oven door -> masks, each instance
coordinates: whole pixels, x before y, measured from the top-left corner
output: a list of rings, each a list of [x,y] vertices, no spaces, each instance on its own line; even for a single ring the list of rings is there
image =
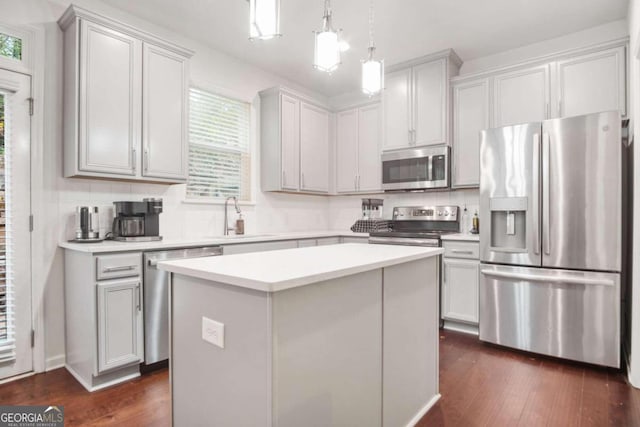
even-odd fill
[[[384,190],[416,190],[440,188],[448,188],[449,182],[448,147],[414,149],[383,153],[382,158],[382,186]]]

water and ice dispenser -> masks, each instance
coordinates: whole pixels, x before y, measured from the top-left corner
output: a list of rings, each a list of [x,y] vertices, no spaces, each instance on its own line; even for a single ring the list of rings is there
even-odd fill
[[[528,199],[525,197],[501,197],[499,198],[490,198],[489,208],[491,219],[490,245],[493,250],[505,252],[523,252],[527,250],[527,232],[526,228]]]

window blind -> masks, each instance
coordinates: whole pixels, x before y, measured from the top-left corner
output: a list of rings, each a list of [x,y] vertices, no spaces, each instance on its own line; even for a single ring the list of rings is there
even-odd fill
[[[251,200],[251,167],[250,136],[250,104],[191,87],[190,92],[189,140],[189,176],[187,184],[187,198],[218,199],[235,196],[240,200],[247,201]]]
[[[6,206],[9,187],[4,177],[10,177],[10,157],[5,156],[5,140],[10,140],[9,133],[11,128],[9,110],[5,105],[9,98],[0,93],[0,363],[16,359],[15,348],[15,324],[14,319],[15,301],[11,268],[6,261],[11,254],[10,246],[11,236],[7,236],[7,227],[10,227],[10,220],[6,214]]]

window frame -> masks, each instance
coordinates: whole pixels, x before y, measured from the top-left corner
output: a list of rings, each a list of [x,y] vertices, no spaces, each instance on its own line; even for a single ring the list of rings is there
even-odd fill
[[[13,71],[29,74],[32,75],[33,59],[32,34],[23,28],[16,27],[1,23],[0,26],[0,33],[13,37],[21,39],[22,47],[21,51],[22,55],[21,59],[17,59],[4,56],[0,56],[0,68],[4,68]]]
[[[249,154],[251,158],[250,173],[250,200],[239,200],[238,204],[242,206],[255,206],[258,182],[257,177],[259,172],[258,167],[259,160],[258,143],[258,136],[259,122],[258,118],[259,104],[259,96],[252,99],[247,96],[226,88],[199,82],[190,81],[188,89],[195,89],[249,104]],[[187,193],[187,184],[184,184],[184,190],[182,200],[182,204],[209,205],[223,205],[225,202],[225,198],[214,198],[208,197],[190,198]],[[191,148],[191,143],[189,135],[188,139],[189,151]],[[187,109],[189,115],[191,110],[190,104]],[[189,128],[186,133],[189,134]]]

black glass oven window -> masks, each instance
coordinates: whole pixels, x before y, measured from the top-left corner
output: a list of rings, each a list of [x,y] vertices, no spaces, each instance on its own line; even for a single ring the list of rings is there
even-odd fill
[[[446,163],[444,155],[433,156],[433,180],[437,181],[445,179],[445,175]]]
[[[383,162],[383,183],[389,183],[421,182],[429,180],[428,169],[428,157],[423,157],[421,158],[393,160]]]

